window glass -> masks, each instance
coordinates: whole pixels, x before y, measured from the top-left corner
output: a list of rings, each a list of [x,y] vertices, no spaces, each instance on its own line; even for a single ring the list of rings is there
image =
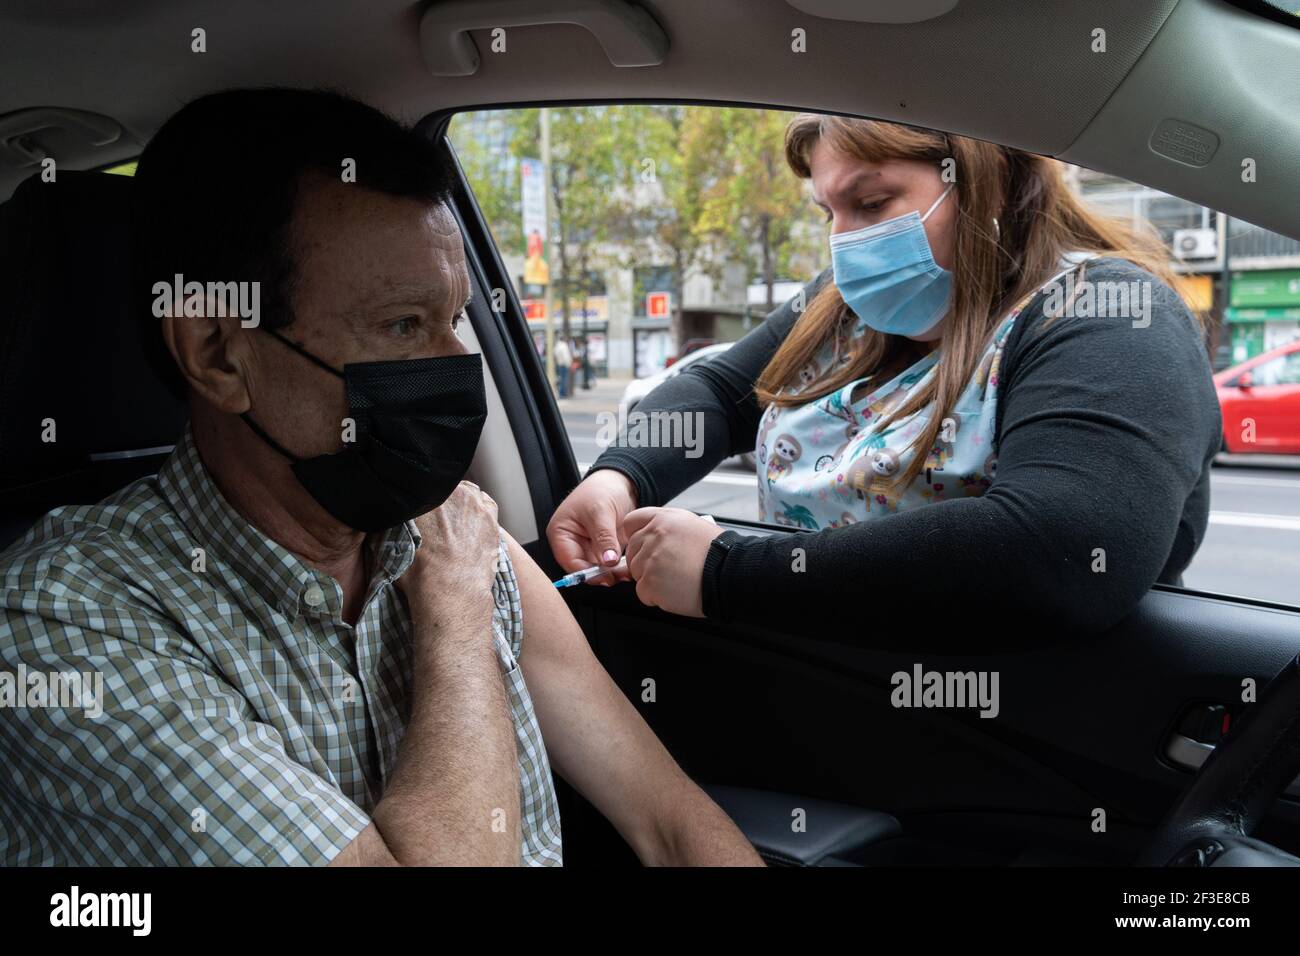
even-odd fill
[[[1265,0],[1269,5],[1285,13],[1300,17],[1300,0]]]
[[[1270,386],[1296,384],[1300,382],[1300,350],[1260,364],[1251,372],[1252,384],[1256,386]]]
[[[1278,358],[1259,365],[1250,372],[1251,383],[1255,386],[1272,386],[1280,383],[1284,364],[1284,358]]]
[[[813,204],[810,188],[786,167],[783,144],[790,113],[727,107],[630,105],[503,110],[460,114],[448,133],[521,299],[539,354],[544,354],[549,307],[555,339],[569,345],[570,364],[555,371],[560,406],[576,458],[584,470],[602,451],[602,424],[629,412],[658,384],[723,353],[830,264],[826,215]],[[1160,236],[1188,306],[1205,320],[1211,364],[1231,382],[1239,365],[1300,338],[1300,242],[1115,176],[1062,164],[1065,183],[1093,209]],[[1280,402],[1263,407],[1261,393],[1222,387],[1220,395],[1228,452],[1212,472],[1212,509],[1204,542],[1183,580],[1194,588],[1293,603],[1300,562],[1300,406]],[[759,521],[759,491],[774,463],[760,464],[750,442],[671,504],[724,518]],[[1256,384],[1300,382],[1300,351],[1255,368]],[[782,527],[808,526],[808,515],[792,507],[760,515]],[[980,492],[980,476],[960,476],[953,487],[965,494]],[[542,156],[544,124],[551,153]],[[837,428],[832,445],[848,440]]]

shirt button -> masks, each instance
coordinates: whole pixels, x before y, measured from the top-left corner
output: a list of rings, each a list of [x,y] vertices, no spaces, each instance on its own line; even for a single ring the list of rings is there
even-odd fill
[[[308,588],[304,594],[304,601],[311,607],[316,608],[325,602],[325,596],[323,590],[317,585],[313,585]]]

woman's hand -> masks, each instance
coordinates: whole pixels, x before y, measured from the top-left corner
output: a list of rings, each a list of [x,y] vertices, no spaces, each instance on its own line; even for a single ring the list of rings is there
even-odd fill
[[[627,548],[628,567],[636,583],[637,596],[644,604],[684,616],[703,618],[701,582],[705,560],[712,540],[724,532],[714,522],[683,509],[647,507],[635,510],[626,516],[622,525],[628,535]]]
[[[635,487],[627,475],[612,469],[599,469],[583,480],[560,505],[547,526],[547,537],[556,560],[567,573],[594,566],[612,567],[618,564],[627,539],[623,524],[625,516],[636,507]],[[617,582],[631,579],[625,567],[589,582],[594,585],[611,586]]]

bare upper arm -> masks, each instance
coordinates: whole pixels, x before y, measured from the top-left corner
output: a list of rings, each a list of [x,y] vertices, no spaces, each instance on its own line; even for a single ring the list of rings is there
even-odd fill
[[[516,541],[505,535],[522,598],[525,634],[519,657],[552,763],[558,772],[601,811],[643,857],[657,837],[656,825],[669,818],[681,802],[706,798],[676,764],[647,724],[596,659],[582,631],[558,591]]]

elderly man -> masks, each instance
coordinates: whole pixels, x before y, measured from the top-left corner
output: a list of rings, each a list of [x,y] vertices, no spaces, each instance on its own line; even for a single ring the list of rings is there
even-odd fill
[[[757,855],[725,814],[686,777],[594,658],[568,609],[533,561],[498,527],[493,500],[463,480],[486,413],[480,356],[468,354],[455,333],[471,290],[461,236],[446,204],[451,175],[434,146],[368,107],[331,93],[256,89],[209,95],[185,107],[162,128],[142,156],[137,184],[142,260],[177,383],[189,394],[190,426],[157,476],[129,486],[96,506],[57,508],[0,560],[0,669],[103,674],[103,697],[92,706],[15,709],[0,725],[0,860],[7,864],[560,864],[562,840],[550,763],[611,820],[644,863],[760,864]]]

